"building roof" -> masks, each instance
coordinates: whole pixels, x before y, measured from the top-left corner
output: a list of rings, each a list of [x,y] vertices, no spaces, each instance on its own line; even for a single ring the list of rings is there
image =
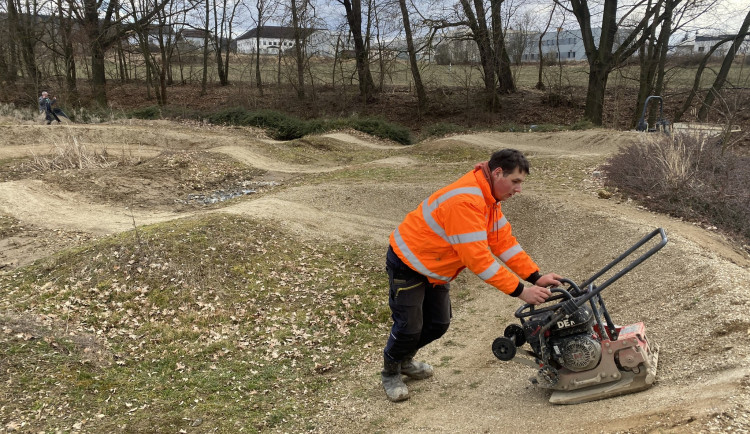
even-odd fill
[[[251,39],[256,38],[259,33],[261,38],[278,39],[283,39],[290,40],[295,38],[295,30],[293,27],[275,26],[263,26],[261,27],[252,29],[238,37],[237,40]],[[323,30],[324,29],[310,28],[302,28],[301,31],[300,37],[305,38],[317,31]]]
[[[732,39],[737,37],[737,34],[724,34],[720,35],[706,36],[700,35],[696,35],[695,40],[697,42],[702,42],[719,41],[723,39]],[[750,38],[747,39],[750,40]]]
[[[203,38],[205,37],[207,32],[205,30],[201,29],[182,29],[180,33],[182,37],[187,38]],[[210,32],[208,34],[210,37]]]

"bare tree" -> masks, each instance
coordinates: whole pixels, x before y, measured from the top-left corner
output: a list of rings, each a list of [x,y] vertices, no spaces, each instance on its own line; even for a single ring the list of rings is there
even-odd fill
[[[584,116],[597,126],[602,124],[604,100],[608,77],[612,70],[626,61],[639,49],[653,29],[660,25],[665,18],[665,14],[657,15],[665,0],[655,0],[652,7],[643,9],[643,0],[631,6],[624,11],[624,18],[637,13],[642,13],[641,17],[626,29],[621,26],[622,19],[618,23],[618,0],[604,0],[601,9],[601,24],[598,42],[592,26],[592,15],[588,0],[554,0],[561,6],[574,13],[578,21],[589,65],[589,76]],[[617,46],[618,37],[622,37],[622,42]],[[678,5],[681,0],[674,0],[674,6]],[[623,34],[618,34],[620,30],[624,30]]]
[[[229,83],[229,70],[230,44],[232,37],[232,28],[240,1],[232,1],[230,6],[230,0],[214,0],[213,7],[213,31],[209,32],[207,25],[206,30],[211,37],[212,47],[215,55],[219,80],[222,86],[227,86]]]
[[[406,4],[406,0],[399,0],[399,4],[401,12],[404,28],[411,71],[414,82],[418,100],[418,104],[421,110],[427,106],[427,95],[422,81],[418,63],[417,62],[417,54],[415,49],[409,17],[409,13]]]
[[[172,0],[153,0],[148,9],[141,12],[140,17],[136,19],[133,11],[127,9],[124,4],[117,0],[106,2],[102,0],[66,0],[76,22],[80,26],[87,32],[91,61],[91,77],[95,101],[103,107],[107,102],[105,57],[106,51],[116,43],[119,39],[138,26],[144,26]]]
[[[17,44],[23,61],[27,76],[32,82],[37,83],[41,77],[37,64],[35,51],[37,43],[41,35],[42,25],[40,13],[40,7],[38,3],[26,1],[22,2],[18,0],[8,0],[7,4],[8,14],[7,16],[11,40]]]
[[[699,121],[705,121],[711,108],[715,99],[723,87],[734,59],[736,53],[748,35],[748,30],[750,27],[750,10],[746,16],[726,55],[725,56],[718,74],[712,86],[704,99],[698,114]]]
[[[490,26],[487,22],[487,9],[485,3],[481,0],[474,0],[472,5],[469,0],[459,0],[466,21],[464,23],[470,28],[472,37],[477,44],[483,72],[487,106],[493,111],[499,108],[499,92],[510,92],[515,91],[515,86],[510,68],[510,62],[506,48],[502,29],[501,8],[503,0],[490,0]]]
[[[18,77],[17,60],[15,39],[15,25],[7,12],[7,7],[3,10],[0,3],[0,11],[6,12],[6,19],[0,22],[5,25],[0,26],[0,81],[11,83],[15,83]]]
[[[707,66],[708,62],[713,56],[717,49],[723,45],[733,40],[735,36],[734,35],[728,36],[716,42],[706,53],[698,66],[695,76],[692,88],[680,110],[675,114],[674,121],[679,122],[684,114],[691,106],[694,98],[697,94],[700,87],[703,72]]]
[[[540,90],[544,90],[545,86],[542,79],[543,76],[544,64],[545,59],[542,47],[543,39],[550,27],[555,11],[557,4],[553,3],[546,26],[539,36],[538,43],[538,54],[539,58],[538,75],[538,80],[536,86],[536,88]]]
[[[304,51],[304,45],[306,37],[309,33],[309,29],[305,29],[303,25],[308,6],[307,0],[290,0],[290,5],[294,42],[294,47],[296,64],[297,82],[297,95],[299,99],[305,99],[305,82],[304,77],[305,71],[306,57]],[[298,6],[298,1],[301,3]]]
[[[362,28],[362,9],[361,0],[336,0],[344,6],[347,20],[354,44],[356,65],[359,82],[360,96],[364,102],[369,102],[373,97],[376,90],[370,69],[369,62],[369,56],[367,39],[363,37]]]
[[[210,0],[205,0],[205,14],[203,24],[203,68],[201,84],[201,95],[205,95],[207,92],[208,70],[209,47],[210,37],[208,29],[210,28],[210,15],[211,5]]]
[[[275,12],[275,8],[279,3],[273,0],[255,0],[253,9],[255,13],[251,12],[249,6],[246,6],[251,15],[253,20],[256,25],[254,37],[255,39],[254,51],[255,63],[255,85],[262,96],[263,92],[263,87],[261,69],[261,38],[265,24]]]

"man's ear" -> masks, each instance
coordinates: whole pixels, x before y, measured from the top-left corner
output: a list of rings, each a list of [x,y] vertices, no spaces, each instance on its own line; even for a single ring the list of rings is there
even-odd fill
[[[503,177],[503,171],[501,167],[497,167],[492,173],[495,178],[498,179],[502,177]]]

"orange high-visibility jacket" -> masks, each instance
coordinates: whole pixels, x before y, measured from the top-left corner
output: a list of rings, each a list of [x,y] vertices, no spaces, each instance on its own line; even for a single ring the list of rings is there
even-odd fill
[[[508,294],[518,296],[522,287],[518,277],[509,271],[496,260],[493,254],[525,280],[540,269],[518,243],[511,232],[511,227],[501,212],[499,203],[493,197],[490,186],[481,169],[477,168],[453,183],[435,192],[405,217],[404,221],[390,235],[390,245],[402,261],[414,270],[426,276],[431,283],[443,284],[452,280],[467,267],[487,283]]]

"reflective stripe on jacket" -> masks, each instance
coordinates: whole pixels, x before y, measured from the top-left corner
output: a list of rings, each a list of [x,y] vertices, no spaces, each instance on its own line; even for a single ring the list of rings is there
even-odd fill
[[[502,214],[499,205],[492,195],[490,186],[481,169],[475,169],[451,184],[434,193],[406,216],[404,220],[391,234],[390,243],[396,254],[414,270],[426,276],[432,283],[441,284],[453,280],[464,268],[468,268],[487,283],[508,294],[513,293],[519,286],[519,279],[496,260],[494,254],[519,276],[525,279],[539,271],[538,267],[512,236],[510,225]]]

